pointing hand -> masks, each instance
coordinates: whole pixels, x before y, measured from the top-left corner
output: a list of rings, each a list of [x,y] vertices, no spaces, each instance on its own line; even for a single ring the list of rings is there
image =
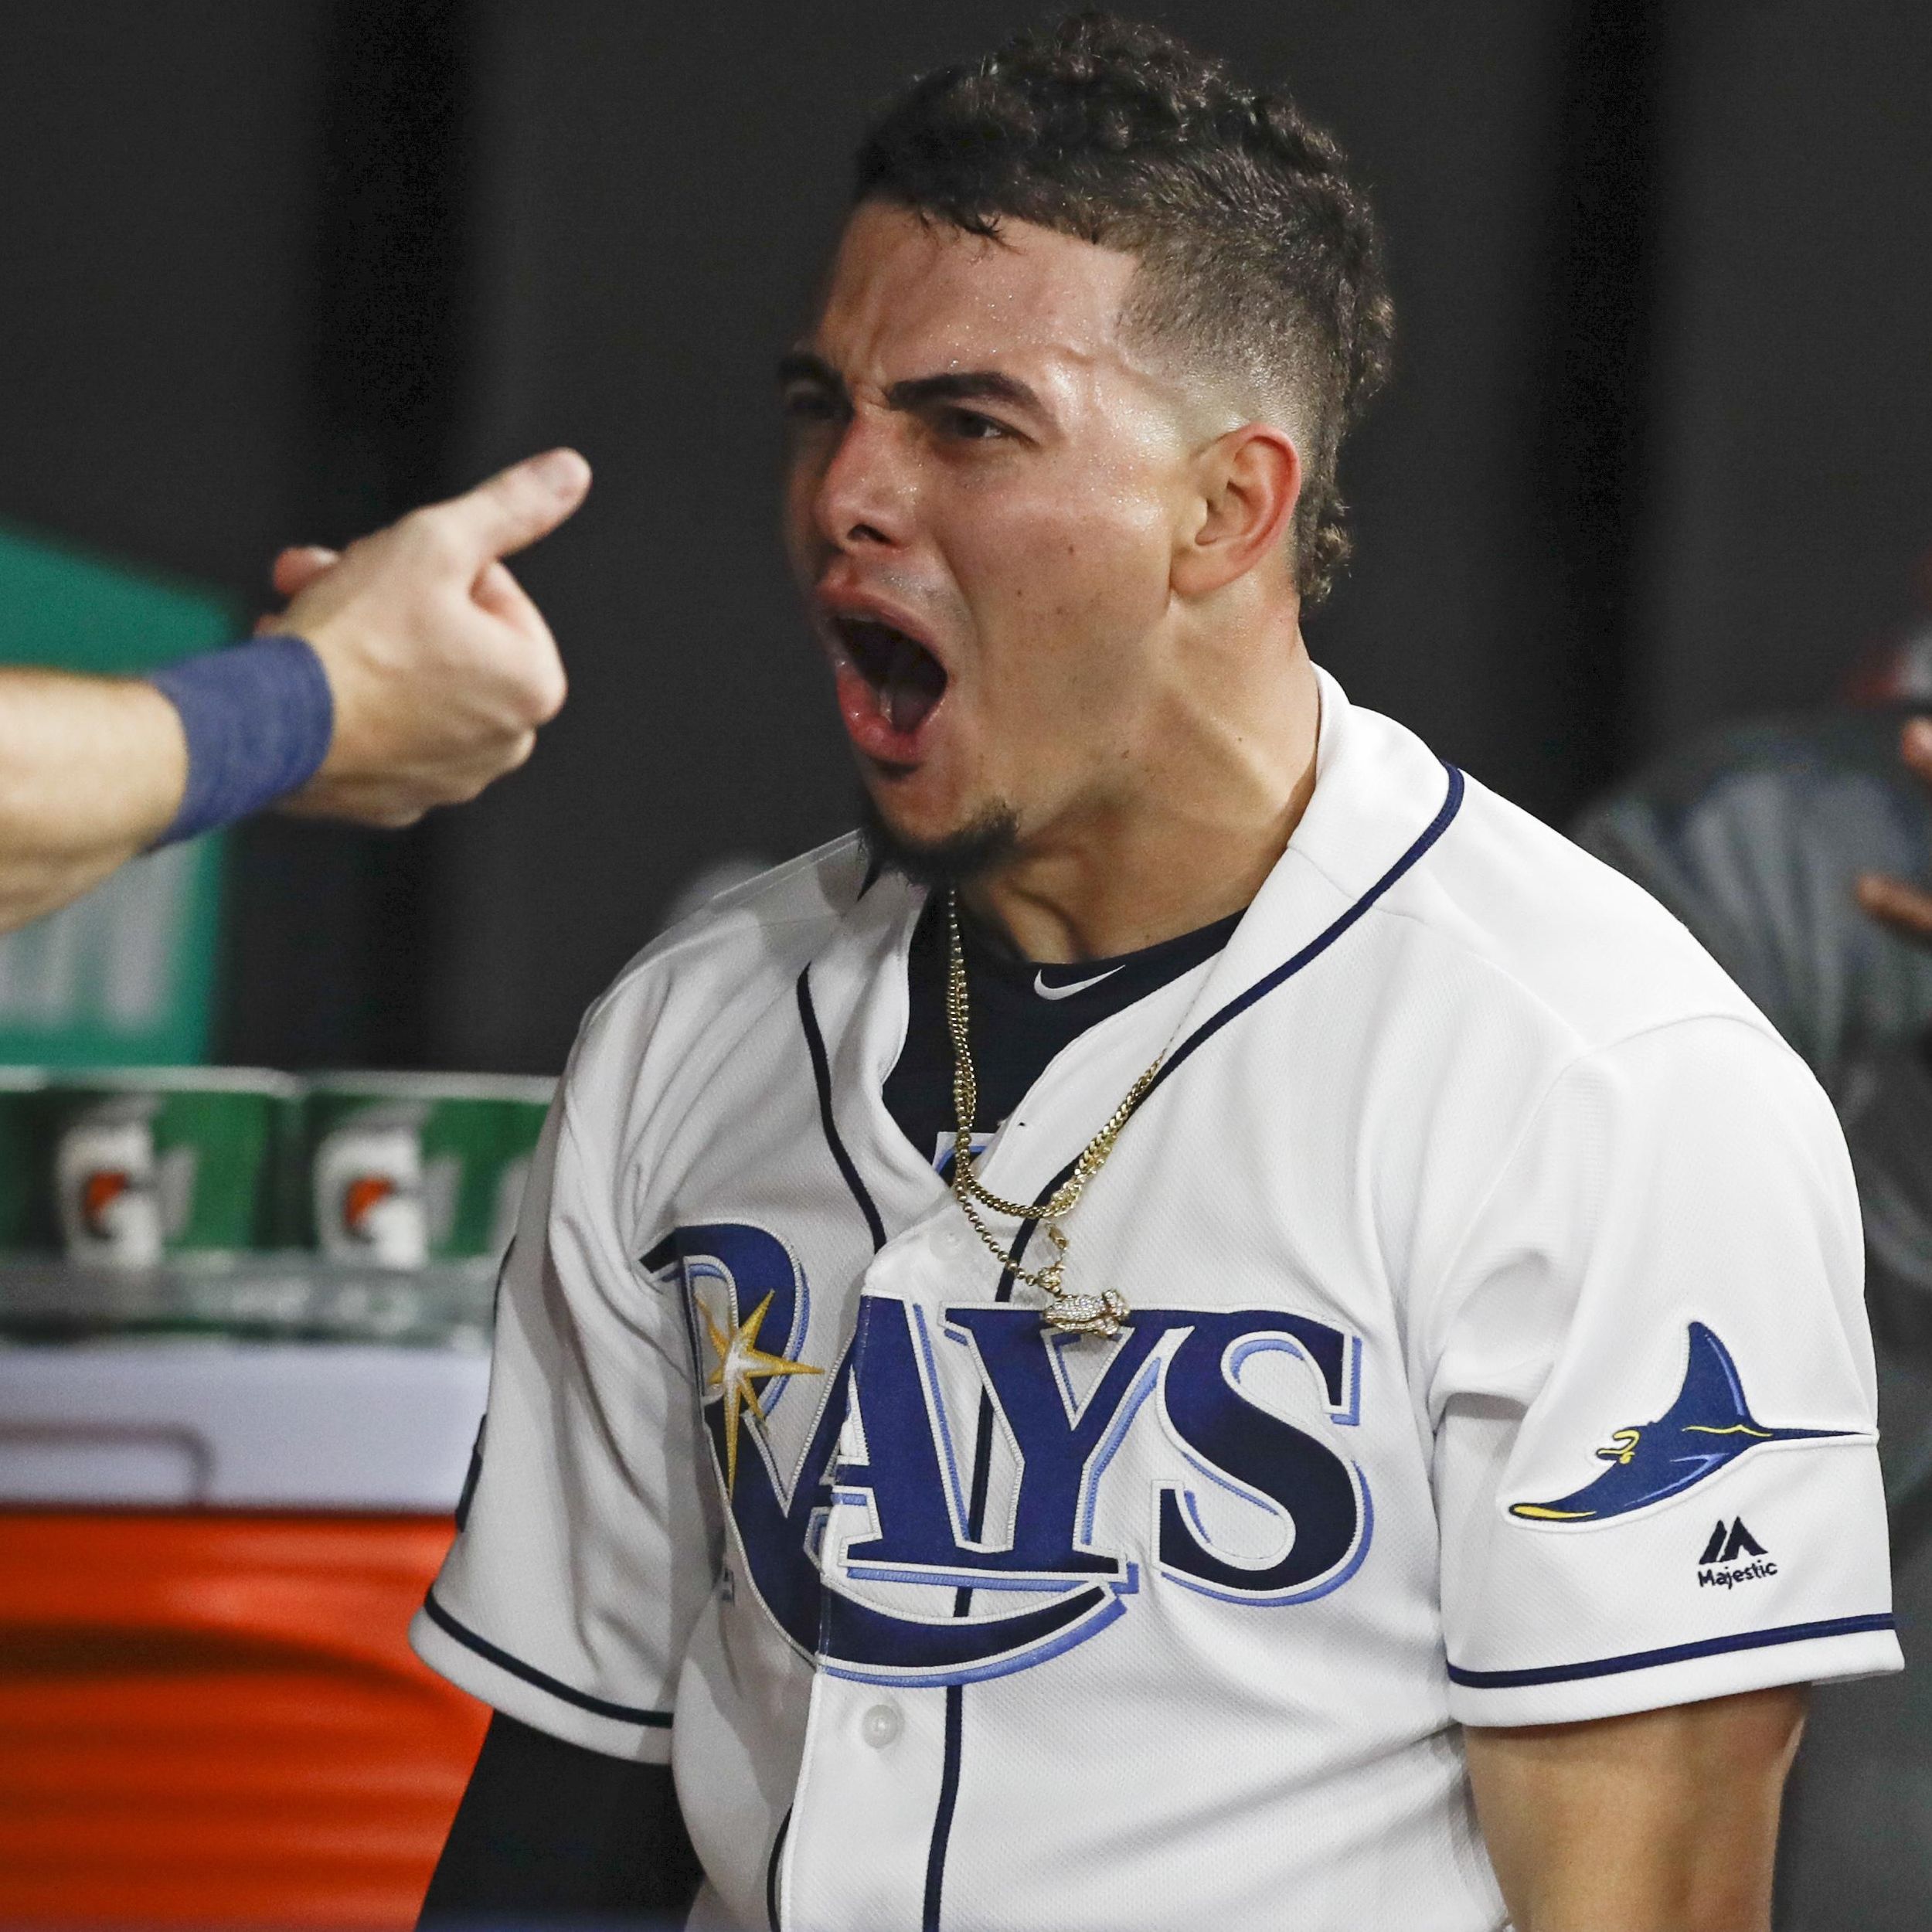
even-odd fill
[[[545,536],[575,512],[590,487],[589,467],[575,451],[560,448],[510,467],[459,498],[421,509],[338,553],[313,546],[284,550],[274,566],[275,588],[293,601],[257,628],[305,637],[322,662],[331,685],[336,717],[330,751],[318,773],[285,808],[383,826],[406,825],[435,806],[465,801],[529,757],[538,728],[556,714],[566,696],[565,674],[548,626],[501,560]]]

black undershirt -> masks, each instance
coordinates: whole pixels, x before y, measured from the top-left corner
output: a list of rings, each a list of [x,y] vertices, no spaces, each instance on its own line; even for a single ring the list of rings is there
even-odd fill
[[[499,1712],[493,1718],[421,1907],[419,1925],[453,1927],[590,1922],[604,1927],[682,1925],[702,1876],[682,1818],[669,1767],[617,1759],[543,1733]]]
[[[1241,914],[1124,955],[1043,968],[1022,957],[962,906],[960,923],[969,996],[969,1043],[978,1090],[975,1136],[990,1136],[1010,1116],[1055,1056],[1090,1026],[1138,1002],[1222,951]],[[949,1172],[955,1121],[952,1094],[954,1063],[947,1016],[948,937],[944,897],[935,893],[919,919],[909,954],[909,1018],[905,1044],[883,1087],[886,1108],[909,1141],[942,1172]]]
[[[701,1876],[684,1826],[668,1767],[626,1762],[553,1737],[499,1713],[494,1717],[422,1908],[421,1923],[454,1926],[529,1916],[597,1920],[606,1928],[646,1916],[681,1923]],[[1126,955],[1043,968],[1022,958],[962,908],[961,930],[970,998],[969,1039],[978,1087],[975,1135],[991,1136],[1014,1111],[1054,1056],[1082,1032],[1212,958],[1224,947],[1240,915]],[[887,1109],[907,1139],[942,1172],[950,1169],[954,1130],[953,1060],[946,1015],[948,947],[944,899],[936,893],[917,922],[909,954],[909,1019],[905,1045],[883,1087]]]

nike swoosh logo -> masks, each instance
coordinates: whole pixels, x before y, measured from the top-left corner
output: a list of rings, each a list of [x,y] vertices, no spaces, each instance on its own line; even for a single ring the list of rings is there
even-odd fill
[[[1051,1001],[1057,1001],[1074,995],[1100,983],[1123,968],[1117,966],[1090,978],[1059,986],[1049,986],[1045,982],[1043,973],[1037,972],[1033,990],[1039,998]]]

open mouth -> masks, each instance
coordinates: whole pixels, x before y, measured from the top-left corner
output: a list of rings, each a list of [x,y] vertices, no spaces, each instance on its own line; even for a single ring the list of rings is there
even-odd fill
[[[849,730],[860,749],[887,760],[903,760],[913,752],[920,730],[941,700],[948,683],[947,673],[936,656],[915,638],[879,620],[839,615],[831,626],[836,642],[840,699]]]

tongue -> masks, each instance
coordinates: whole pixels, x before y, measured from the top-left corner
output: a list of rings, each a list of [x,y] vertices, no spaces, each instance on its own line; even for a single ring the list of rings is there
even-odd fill
[[[840,709],[855,747],[866,755],[892,764],[910,765],[917,761],[920,726],[933,709],[934,700],[908,682],[889,679],[882,685],[874,685],[849,660],[838,665],[836,677]]]
[[[928,700],[906,686],[891,685],[883,693],[884,709],[887,718],[895,732],[909,735],[915,732],[930,706]]]
[[[882,708],[896,733],[913,734],[933,708],[943,686],[943,679],[934,675],[938,669],[930,655],[907,641],[896,648],[881,691]]]

